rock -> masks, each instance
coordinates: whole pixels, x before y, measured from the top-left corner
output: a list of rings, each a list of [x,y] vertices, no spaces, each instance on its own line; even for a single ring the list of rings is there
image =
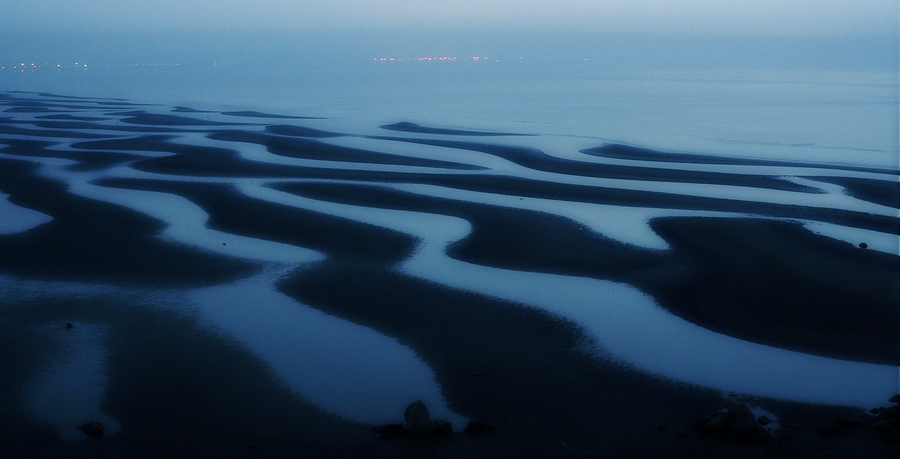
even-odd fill
[[[406,409],[404,413],[406,424],[386,424],[373,427],[373,431],[376,437],[388,439],[404,436],[432,436],[436,437],[449,435],[454,431],[451,422],[440,420],[432,421],[426,406],[421,401],[417,401],[410,404]]]
[[[755,416],[746,404],[739,404],[741,405],[734,406],[730,408],[727,413],[727,419],[729,424],[734,424],[757,420]]]
[[[772,440],[772,435],[760,424],[769,424],[772,420],[762,415],[758,421],[747,405],[741,404],[732,407],[726,412],[721,412],[711,417],[706,417],[693,425],[701,434],[715,437],[721,440],[765,442]]]
[[[404,413],[407,427],[413,434],[426,434],[432,432],[434,429],[434,423],[431,421],[429,413],[424,403],[420,401],[417,401],[410,404],[406,409]]]
[[[826,424],[815,427],[815,431],[824,436],[834,436],[840,434],[841,430],[839,425],[835,423],[831,424]]]
[[[868,412],[874,415],[876,415],[882,410],[879,408],[871,408]]]
[[[463,432],[470,435],[475,435],[492,431],[496,429],[497,425],[491,422],[483,421],[470,420]]]
[[[445,436],[450,434],[454,431],[451,423],[447,421],[441,420],[433,420],[434,427],[432,433],[436,436]]]
[[[889,400],[889,402],[896,403],[900,404],[900,394],[899,394],[892,396]]]
[[[729,426],[729,430],[737,435],[738,439],[744,441],[765,442],[770,440],[772,435],[754,419],[733,424],[734,425]]]
[[[701,430],[706,433],[713,434],[718,434],[726,431],[730,422],[728,421],[728,417],[726,413],[720,413],[715,416],[705,421],[701,426]]]
[[[71,329],[75,327],[74,326],[72,323],[66,323],[66,327],[67,329]]]
[[[89,422],[78,427],[78,430],[80,430],[90,437],[95,438],[101,438],[105,432],[105,428],[101,422],[93,421],[94,422]]]
[[[377,437],[386,439],[393,438],[401,437],[404,433],[403,424],[387,424],[374,427],[373,430]]]
[[[773,422],[765,415],[761,415],[757,420],[758,424],[762,425],[760,426],[765,426]]]
[[[863,242],[860,242],[858,246],[862,249],[866,249],[868,247],[867,243]]]

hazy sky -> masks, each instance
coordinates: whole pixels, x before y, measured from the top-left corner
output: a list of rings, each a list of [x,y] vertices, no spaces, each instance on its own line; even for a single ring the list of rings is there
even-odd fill
[[[598,58],[618,65],[673,62],[678,65],[709,61],[704,66],[773,64],[883,68],[896,67],[898,40],[898,0],[380,0],[0,0],[0,65],[27,61],[38,62],[86,61],[111,64],[226,61],[248,64],[295,61],[320,62],[324,56],[332,66],[335,59],[357,62],[379,56],[444,55],[483,54],[507,59],[519,56]]]
[[[898,9],[897,0],[573,0],[315,0],[3,0],[0,6],[0,25],[5,30],[83,30],[132,29],[177,30],[201,28],[267,30],[430,30],[464,30],[485,28],[595,32],[669,32],[709,34],[768,35],[883,34],[888,36],[897,34]]]

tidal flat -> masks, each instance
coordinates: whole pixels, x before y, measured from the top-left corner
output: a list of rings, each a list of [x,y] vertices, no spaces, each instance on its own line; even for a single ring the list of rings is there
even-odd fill
[[[808,161],[752,159],[664,151],[574,137],[426,125],[414,120],[345,131],[326,118],[302,113],[196,110],[121,100],[26,93],[0,94],[0,339],[5,347],[0,383],[4,449],[15,456],[274,457],[303,454],[331,457],[494,457],[504,455],[556,457],[755,457],[768,451],[806,458],[827,453],[870,456],[896,454],[896,422],[872,412],[897,393],[900,356],[898,171],[884,167]],[[758,443],[702,429],[703,418],[742,403],[776,421]],[[440,438],[377,438],[372,427],[404,421],[404,408],[421,399],[435,418],[450,421],[456,433]],[[489,422],[497,429],[476,436],[460,433],[469,420]],[[107,428],[102,439],[89,438],[77,428],[97,420]],[[843,420],[837,435],[824,435],[816,428]]]

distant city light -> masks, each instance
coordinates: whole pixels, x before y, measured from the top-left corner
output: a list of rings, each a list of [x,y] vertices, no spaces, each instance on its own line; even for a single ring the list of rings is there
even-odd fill
[[[410,58],[399,57],[393,56],[395,57],[375,57],[371,60],[375,62],[402,62],[410,60],[420,62],[430,62],[434,61],[441,62],[455,62],[461,59],[455,56],[422,56]],[[476,56],[471,57],[472,62],[489,62],[500,63],[502,59],[495,59],[491,60],[489,56]],[[467,60],[470,58],[464,58],[461,60]]]

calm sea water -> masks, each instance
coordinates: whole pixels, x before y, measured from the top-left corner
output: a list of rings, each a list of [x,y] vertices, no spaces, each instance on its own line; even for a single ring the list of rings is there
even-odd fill
[[[0,71],[0,87],[10,90],[53,92],[57,94],[126,98],[133,102],[154,103],[212,109],[242,109],[331,118],[345,129],[362,129],[398,121],[485,130],[589,137],[659,149],[774,159],[787,159],[898,168],[898,118],[896,73],[889,71],[813,70],[613,70],[592,61],[536,62],[397,62],[364,62],[329,70],[288,67],[213,65],[130,66]]]

